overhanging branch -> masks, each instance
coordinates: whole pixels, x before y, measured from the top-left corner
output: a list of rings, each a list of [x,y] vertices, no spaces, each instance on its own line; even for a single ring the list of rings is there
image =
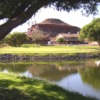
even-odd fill
[[[45,0],[42,0],[37,2],[34,4],[33,2],[33,5],[32,5],[25,11],[16,17],[13,18],[8,20],[6,23],[0,26],[0,40],[4,38],[7,34],[9,34],[12,29],[19,25],[24,23],[25,22],[30,18],[31,18],[33,14],[34,14],[42,7],[49,4],[50,3],[52,3],[50,2],[54,0],[46,0],[46,3]]]

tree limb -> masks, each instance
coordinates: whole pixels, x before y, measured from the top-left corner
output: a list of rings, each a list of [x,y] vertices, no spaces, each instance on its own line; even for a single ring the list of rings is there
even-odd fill
[[[24,23],[25,22],[30,18],[31,18],[32,15],[36,13],[39,9],[45,5],[47,5],[54,0],[46,0],[46,3],[45,0],[40,0],[42,1],[39,1],[36,3],[32,5],[25,11],[18,16],[9,20],[4,24],[0,26],[0,40],[4,38],[7,34],[9,34],[12,29],[19,25]]]

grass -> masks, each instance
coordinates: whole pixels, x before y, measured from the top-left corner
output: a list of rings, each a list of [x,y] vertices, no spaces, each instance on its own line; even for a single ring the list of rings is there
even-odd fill
[[[72,99],[77,100],[96,100],[88,97],[85,97],[77,93],[75,93],[69,92],[55,85],[54,85],[42,80],[33,79],[33,78],[20,77],[14,74],[6,74],[0,73],[0,100],[74,100]]]
[[[66,53],[70,54],[71,52],[71,54],[78,53],[86,53],[95,52],[99,52],[100,50],[100,48],[97,46],[35,46],[31,47],[33,46],[27,47],[22,47],[24,46],[20,47],[6,47],[0,48],[0,54],[9,54],[7,53],[14,54],[33,54],[37,53],[42,54],[47,54],[52,53],[57,54],[62,53]]]

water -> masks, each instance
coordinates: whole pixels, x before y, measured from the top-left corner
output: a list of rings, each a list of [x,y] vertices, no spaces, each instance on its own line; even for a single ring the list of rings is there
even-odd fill
[[[33,78],[31,77],[42,78],[48,80],[70,91],[74,91],[84,95],[84,96],[88,96],[95,97],[100,100],[100,64],[99,62],[100,60],[89,60],[87,61],[73,61],[57,62],[16,62],[4,63],[0,63],[0,72],[7,73],[15,73],[19,75],[22,75]]]
[[[84,96],[88,96],[95,97],[99,99],[100,99],[100,89],[96,89],[94,88],[90,85],[83,82],[81,78],[80,74],[76,73],[78,74],[69,75],[69,76],[62,79],[61,81],[57,82],[57,84],[65,89],[72,91],[78,92],[84,95]]]

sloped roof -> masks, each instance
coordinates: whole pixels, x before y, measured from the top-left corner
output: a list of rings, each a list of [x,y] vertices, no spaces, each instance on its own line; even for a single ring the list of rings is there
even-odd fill
[[[72,33],[67,33],[69,34],[64,33],[60,33],[55,37],[60,37],[58,36],[66,38],[74,37],[78,37],[78,34]]]
[[[50,41],[56,41],[56,39],[61,38],[63,38],[67,41],[79,41],[78,36],[78,34],[70,33],[71,34],[67,33],[69,34],[64,33],[60,33],[58,34],[53,38],[50,39]]]

